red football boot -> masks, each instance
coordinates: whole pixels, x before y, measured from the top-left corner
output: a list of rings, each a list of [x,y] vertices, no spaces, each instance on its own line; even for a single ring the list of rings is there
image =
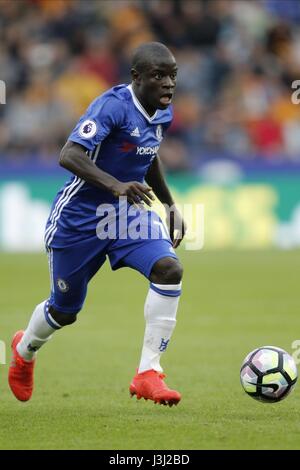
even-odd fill
[[[22,358],[17,351],[16,346],[21,340],[24,334],[24,331],[19,331],[14,334],[11,346],[13,355],[9,371],[8,379],[10,387],[13,393],[18,400],[23,401],[28,401],[31,397],[33,389],[33,374],[35,362],[35,359],[31,361],[27,361]]]
[[[165,375],[152,369],[151,369],[135,375],[129,388],[131,396],[136,395],[138,399],[144,398],[145,400],[149,399],[154,401],[156,403],[172,406],[173,405],[177,405],[181,399],[180,393],[174,390],[169,389],[163,380],[165,377]]]

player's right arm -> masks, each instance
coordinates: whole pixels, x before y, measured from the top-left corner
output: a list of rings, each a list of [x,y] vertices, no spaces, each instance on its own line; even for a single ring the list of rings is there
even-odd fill
[[[129,203],[139,203],[141,199],[150,206],[153,199],[154,199],[150,192],[151,188],[148,186],[139,182],[134,181],[128,182],[122,182],[113,177],[113,176],[97,167],[95,163],[87,156],[85,147],[80,144],[70,141],[68,141],[63,148],[60,155],[59,164],[74,174],[88,183],[112,193],[115,197],[126,196]]]
[[[88,108],[86,113],[82,116],[69,137],[68,141],[63,148],[61,152],[59,161],[60,165],[88,183],[97,187],[111,192],[115,197],[126,196],[129,203],[138,203],[142,201],[151,206],[151,200],[154,199],[149,186],[136,181],[122,182],[106,172],[102,170],[91,160],[87,154],[88,151],[93,152],[98,145],[113,131],[119,128],[126,117],[126,112],[121,101],[113,96],[107,97],[102,96],[95,99]]]

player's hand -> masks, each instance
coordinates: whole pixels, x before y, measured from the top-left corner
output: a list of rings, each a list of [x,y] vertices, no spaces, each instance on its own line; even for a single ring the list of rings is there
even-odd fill
[[[145,184],[138,182],[134,181],[132,182],[128,182],[124,183],[120,182],[114,186],[112,192],[115,197],[126,196],[129,203],[132,204],[139,204],[143,201],[149,206],[151,206],[151,202],[155,199],[152,193],[151,194],[152,188]]]
[[[187,226],[180,213],[175,206],[169,207],[167,219],[167,224],[169,231],[171,240],[173,244],[173,248],[177,248],[180,244],[183,239],[186,232]]]

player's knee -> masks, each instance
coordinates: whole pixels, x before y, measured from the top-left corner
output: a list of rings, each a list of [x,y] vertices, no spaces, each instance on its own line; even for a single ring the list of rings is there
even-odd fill
[[[178,259],[170,258],[162,258],[155,263],[152,270],[150,277],[150,281],[154,283],[163,284],[178,284],[181,282],[183,274],[183,269],[181,264]]]
[[[49,308],[49,312],[54,320],[58,323],[61,327],[73,324],[77,319],[77,314],[78,312],[74,314],[75,313],[69,314],[71,313],[63,313],[56,310],[51,306]]]

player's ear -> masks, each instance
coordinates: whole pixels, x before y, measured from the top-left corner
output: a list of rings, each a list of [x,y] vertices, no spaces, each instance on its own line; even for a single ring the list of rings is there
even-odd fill
[[[132,80],[136,82],[138,85],[140,82],[140,74],[136,69],[132,68],[131,71]]]

